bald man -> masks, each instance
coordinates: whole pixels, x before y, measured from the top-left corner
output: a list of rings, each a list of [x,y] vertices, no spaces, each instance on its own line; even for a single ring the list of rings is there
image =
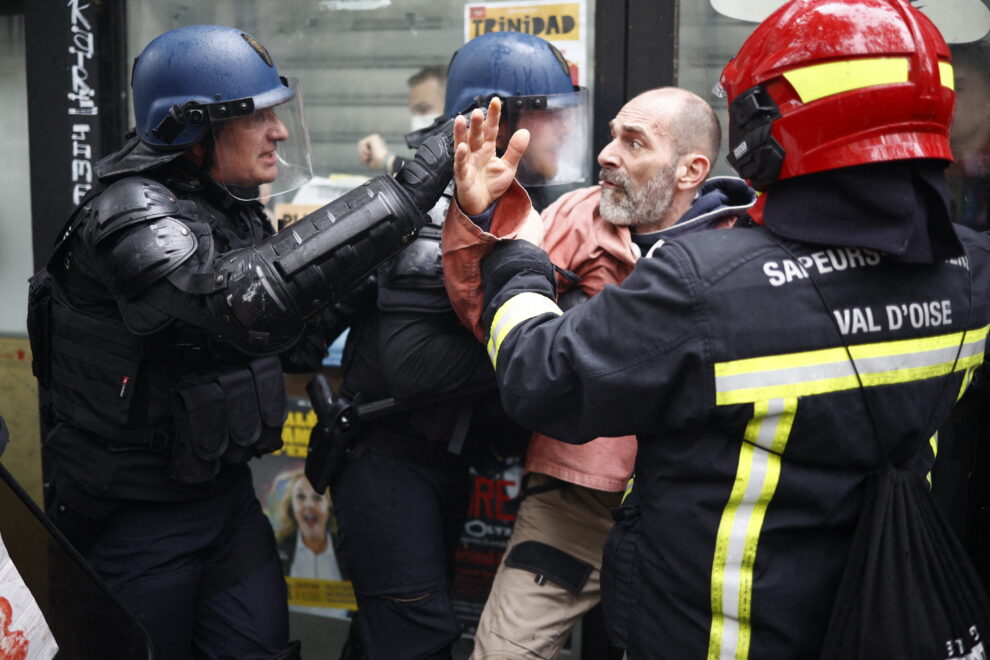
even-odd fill
[[[713,109],[696,94],[676,88],[659,88],[632,98],[610,123],[612,139],[599,154],[600,184],[568,193],[543,212],[544,247],[555,265],[577,276],[558,275],[558,301],[564,311],[598,293],[607,284],[618,284],[630,274],[637,259],[671,236],[730,225],[755,201],[755,193],[740,179],[728,177],[707,178],[719,150],[721,130]],[[526,458],[526,488],[509,545],[479,623],[473,658],[556,658],[576,620],[600,601],[600,573],[603,545],[613,524],[610,509],[617,507],[634,467],[636,438],[598,439],[580,446],[533,433]],[[485,330],[481,325],[480,262],[498,238],[515,237],[517,227],[501,220],[512,216],[512,192],[502,198],[492,219],[485,213],[470,219],[453,206],[443,233],[445,271],[465,274],[460,279],[447,279],[448,293],[462,321],[483,341]],[[482,209],[470,208],[471,190],[458,190],[458,200],[466,212],[477,213]]]

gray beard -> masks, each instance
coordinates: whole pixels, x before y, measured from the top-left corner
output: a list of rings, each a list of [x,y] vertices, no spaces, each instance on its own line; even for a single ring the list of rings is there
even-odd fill
[[[616,172],[603,179],[621,186],[625,193],[604,187],[599,209],[602,218],[615,225],[633,227],[657,223],[666,216],[672,206],[674,190],[671,184],[676,170],[676,163],[672,163],[659,171],[644,186],[634,187],[627,176]]]

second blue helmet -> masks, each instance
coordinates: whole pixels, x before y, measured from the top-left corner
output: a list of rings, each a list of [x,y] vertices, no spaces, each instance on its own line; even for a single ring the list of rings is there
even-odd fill
[[[453,56],[448,69],[445,103],[445,115],[453,117],[475,107],[485,107],[489,99],[496,95],[502,98],[507,109],[511,108],[510,97],[544,96],[571,93],[577,91],[572,82],[569,66],[559,50],[542,38],[519,32],[496,32],[478,36],[461,47]]]

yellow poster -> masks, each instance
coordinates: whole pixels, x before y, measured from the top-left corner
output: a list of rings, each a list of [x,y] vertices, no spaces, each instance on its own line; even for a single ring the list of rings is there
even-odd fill
[[[274,209],[276,227],[280,229],[290,225],[320,208],[319,204],[276,203]]]
[[[310,433],[318,420],[307,398],[290,396],[288,414],[282,431],[283,449],[251,462],[255,491],[275,531],[277,549],[287,582],[290,610],[321,616],[346,619],[357,606],[352,586],[337,558],[335,549],[336,529],[332,499],[329,492],[316,493],[304,473],[304,462],[307,454]]]
[[[356,597],[350,582],[287,577],[288,595],[290,606],[313,607],[324,607],[351,610],[357,610]]]
[[[465,42],[484,34],[508,31],[521,32],[540,37],[553,44],[563,55],[571,69],[573,84],[586,85],[588,62],[584,0],[572,2],[561,2],[557,0],[532,0],[528,2],[500,1],[471,3],[465,5]]]
[[[531,2],[527,3],[504,3],[494,2],[469,6],[468,15],[469,38],[493,32],[508,31],[522,32],[541,37],[549,41],[566,40],[580,40],[582,36],[582,28],[580,17],[581,3],[577,2],[547,4]]]

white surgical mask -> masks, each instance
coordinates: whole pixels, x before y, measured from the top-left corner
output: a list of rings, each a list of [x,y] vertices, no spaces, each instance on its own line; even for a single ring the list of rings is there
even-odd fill
[[[432,125],[436,117],[435,115],[427,115],[415,114],[411,116],[410,123],[411,132],[417,131]]]

